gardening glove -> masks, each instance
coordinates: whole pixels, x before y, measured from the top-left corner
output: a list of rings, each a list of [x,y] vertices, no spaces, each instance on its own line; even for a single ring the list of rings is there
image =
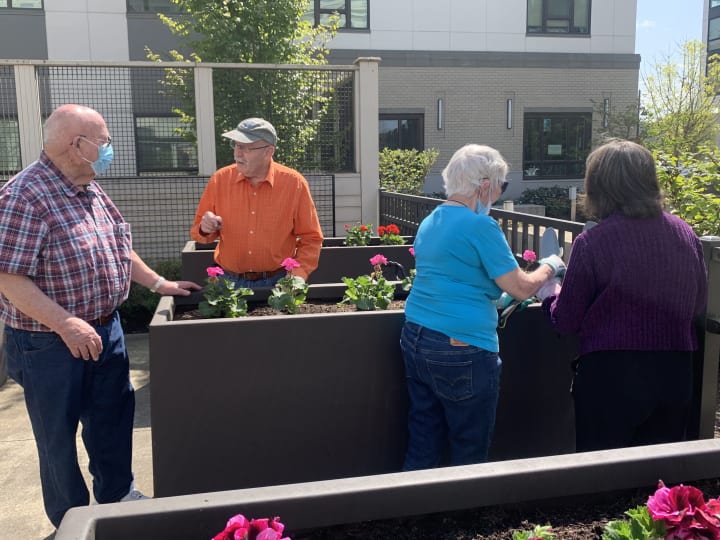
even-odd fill
[[[561,289],[560,278],[558,277],[553,277],[545,282],[536,293],[535,296],[542,302],[547,298],[551,296],[559,294]]]
[[[554,277],[561,277],[564,275],[566,268],[564,261],[557,255],[552,255],[543,258],[538,261],[539,265],[546,264],[552,268],[554,272]]]
[[[503,310],[509,306],[509,305],[515,301],[513,297],[506,292],[503,292],[500,297],[495,301],[497,309]]]

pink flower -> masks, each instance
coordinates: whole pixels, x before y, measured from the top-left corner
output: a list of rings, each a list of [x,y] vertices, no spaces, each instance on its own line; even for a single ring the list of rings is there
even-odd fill
[[[287,258],[282,261],[281,265],[287,272],[291,272],[293,269],[298,268],[301,266],[295,259],[291,258]]]
[[[216,535],[212,540],[290,540],[290,537],[281,538],[285,526],[279,521],[279,517],[247,520],[242,514],[238,514],[228,521],[224,530]]]
[[[658,489],[654,495],[649,497],[647,507],[651,517],[655,520],[662,520],[668,529],[680,529],[703,528],[702,524],[695,521],[696,516],[703,522],[708,518],[714,520],[713,516],[708,516],[704,511],[706,506],[702,492],[695,487],[680,485],[668,489],[661,480]]]
[[[531,250],[526,250],[523,252],[522,259],[528,262],[533,262],[537,260],[537,256],[535,252]]]
[[[381,254],[378,254],[371,258],[370,259],[370,263],[372,266],[385,265],[387,264],[387,258]]]
[[[410,253],[413,257],[415,256],[415,252],[414,247],[411,247],[408,249]]]
[[[206,271],[209,277],[213,278],[217,278],[219,276],[224,275],[224,272],[222,268],[218,266],[214,266],[216,267],[207,267]]]

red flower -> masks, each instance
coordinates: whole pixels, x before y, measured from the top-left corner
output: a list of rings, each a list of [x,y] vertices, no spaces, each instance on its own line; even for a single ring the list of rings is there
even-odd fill
[[[384,226],[378,226],[377,230],[378,234],[378,236],[382,237],[383,236],[386,234],[386,227]]]
[[[389,224],[385,229],[388,234],[399,235],[400,231],[396,224]]]
[[[366,225],[360,225],[359,229],[364,232],[366,232],[368,229]]]

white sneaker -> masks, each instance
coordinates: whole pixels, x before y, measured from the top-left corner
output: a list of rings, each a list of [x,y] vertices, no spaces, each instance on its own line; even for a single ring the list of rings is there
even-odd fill
[[[131,491],[122,498],[121,498],[119,502],[137,501],[138,500],[150,499],[151,497],[146,496],[138,490],[132,489]]]

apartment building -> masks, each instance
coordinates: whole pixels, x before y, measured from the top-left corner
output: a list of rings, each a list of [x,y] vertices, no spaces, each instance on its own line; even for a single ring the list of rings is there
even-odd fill
[[[509,197],[517,197],[524,189],[546,185],[581,185],[585,157],[614,110],[621,111],[637,102],[640,58],[635,51],[636,0],[312,0],[308,17],[320,23],[334,11],[341,15],[341,29],[331,44],[330,63],[348,65],[359,57],[379,57],[379,148],[436,148],[441,153],[426,190],[439,191],[439,172],[454,151],[469,142],[489,144],[499,149],[511,165]],[[146,60],[145,46],[159,52],[179,45],[155,14],[175,9],[169,0],[0,0],[0,49],[3,58],[26,59],[110,61]]]

